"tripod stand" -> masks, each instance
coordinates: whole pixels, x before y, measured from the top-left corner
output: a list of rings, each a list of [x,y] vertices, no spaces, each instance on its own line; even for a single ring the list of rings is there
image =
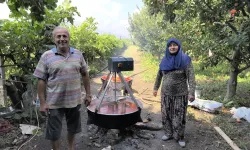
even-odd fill
[[[98,112],[100,108],[104,98],[106,94],[110,84],[113,76],[115,77],[114,80],[115,78],[114,85],[115,83],[114,92],[114,101],[117,102],[121,99],[117,99],[117,93],[116,93],[117,91],[116,86],[117,88],[116,82],[117,84],[116,77],[118,75],[122,82],[125,86],[125,89],[128,91],[129,95],[138,108],[139,109],[141,109],[133,94],[131,89],[125,79],[121,72],[122,71],[114,71],[110,71],[107,77],[107,78],[101,88],[101,89],[98,94],[98,97],[100,100],[99,104],[96,106],[95,111],[96,112]]]

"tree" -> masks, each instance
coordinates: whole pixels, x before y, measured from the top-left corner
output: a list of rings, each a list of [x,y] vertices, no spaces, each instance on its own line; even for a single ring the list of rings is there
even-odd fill
[[[6,2],[11,12],[15,15],[22,16],[22,14],[20,11],[21,9],[25,9],[30,11],[29,15],[30,15],[33,20],[36,20],[40,22],[43,21],[46,14],[46,9],[50,10],[54,10],[55,9],[57,5],[55,4],[59,1],[57,0],[0,0],[0,3],[2,3]]]
[[[103,60],[105,60],[112,55],[112,53],[116,50],[123,47],[122,43],[123,42],[115,37],[116,36],[105,34],[101,35],[97,33],[97,23],[93,17],[90,17],[85,20],[81,25],[77,26],[70,26],[68,27],[71,34],[71,45],[75,47],[84,52],[84,56],[85,58],[88,62],[90,64],[101,62],[103,65]]]
[[[22,16],[13,16],[12,20],[7,20],[3,21],[0,28],[2,32],[1,31],[0,37],[1,41],[0,48],[0,56],[4,57],[2,65],[9,68],[7,74],[11,74],[15,73],[20,75],[27,74],[33,72],[37,63],[40,58],[41,54],[46,50],[48,50],[50,45],[53,45],[51,37],[52,31],[54,28],[64,22],[73,22],[73,16],[78,13],[76,7],[72,7],[67,0],[60,6],[59,6],[54,10],[45,9],[45,13],[46,17],[41,23],[35,20],[29,15],[28,11],[24,9],[20,9],[19,12]]]
[[[208,49],[212,50],[213,54],[214,54],[212,58],[207,58],[207,60],[214,60],[213,63],[216,62],[215,65],[220,61],[228,61],[231,67],[230,76],[227,86],[227,93],[224,100],[230,99],[236,94],[237,84],[237,78],[240,73],[246,69],[250,68],[250,29],[249,25],[250,21],[249,15],[250,11],[250,2],[246,0],[239,1],[235,0],[210,0],[206,1],[192,0],[187,1],[181,0],[174,1],[172,0],[165,0],[161,1],[157,0],[144,0],[144,2],[150,9],[153,15],[160,13],[158,12],[165,14],[165,21],[173,22],[179,19],[188,21],[194,18],[198,18],[200,23],[204,26],[200,26],[199,31],[201,43],[205,44],[206,52],[202,55],[206,57]],[[201,54],[204,49],[192,49]]]
[[[183,50],[190,55],[197,57],[201,55],[198,53],[192,53],[194,46],[194,44],[200,42],[200,36],[193,36],[199,34],[200,26],[199,19],[195,18],[188,21],[183,21],[182,19],[178,19],[178,21],[171,23],[165,21],[164,15],[160,13],[153,15],[149,12],[149,8],[145,7],[139,13],[133,14],[129,16],[129,25],[130,23],[129,31],[132,37],[134,42],[143,50],[152,53],[155,57],[156,55],[159,61],[165,53],[167,41],[169,38],[174,37],[180,39],[182,42]],[[198,46],[200,45],[195,45]]]
[[[7,67],[7,77],[11,74],[18,74],[20,75],[29,74],[33,72],[40,57],[43,52],[55,46],[52,40],[52,31],[56,26],[60,25],[68,27],[71,34],[71,45],[77,48],[85,53],[85,58],[89,61],[90,65],[100,60],[104,60],[108,57],[117,49],[122,48],[122,41],[118,39],[112,35],[99,35],[96,30],[97,30],[97,22],[91,17],[86,19],[81,25],[77,26],[72,26],[74,19],[74,15],[80,15],[77,11],[77,7],[72,7],[69,0],[65,0],[64,3],[53,10],[45,9],[45,16],[44,20],[40,22],[35,20],[29,15],[29,11],[20,7],[19,12],[22,15],[11,15],[11,20],[4,20],[0,22],[0,30],[2,31],[0,34],[0,56],[3,56],[3,66]]]
[[[141,49],[141,50],[149,52],[156,56],[160,59],[162,55],[166,46],[166,42],[167,38],[166,30],[160,28],[159,24],[162,20],[163,15],[159,14],[155,16],[150,16],[146,7],[145,7],[139,12],[141,13],[137,13],[130,15],[129,16],[129,24],[130,26],[128,30],[132,36],[133,40]]]

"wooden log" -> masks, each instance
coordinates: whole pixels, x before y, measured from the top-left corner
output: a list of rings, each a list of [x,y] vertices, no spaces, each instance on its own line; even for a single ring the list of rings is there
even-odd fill
[[[161,101],[149,99],[150,98],[141,98],[144,100],[152,102],[161,103]]]
[[[224,139],[233,149],[234,150],[240,150],[240,149],[226,134],[220,129],[221,128],[216,126],[214,127],[215,129]]]
[[[144,100],[140,97],[140,100],[144,103],[150,105],[152,105],[157,102],[150,103]]]
[[[134,126],[135,128],[147,130],[153,131],[157,131],[162,129],[162,126],[151,124],[151,125],[143,123],[144,122],[137,122]]]

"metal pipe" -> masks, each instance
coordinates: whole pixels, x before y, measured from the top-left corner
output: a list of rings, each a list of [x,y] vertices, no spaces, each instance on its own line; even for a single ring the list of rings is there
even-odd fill
[[[106,79],[105,79],[103,84],[102,82],[102,86],[99,92],[98,93],[97,98],[99,98],[101,94],[101,93],[103,90],[107,85],[108,80],[110,76],[111,72],[108,73],[110,74],[108,74]]]
[[[115,88],[113,89],[114,91],[114,99],[117,103],[116,95],[117,89],[116,81],[117,83],[116,79],[116,75],[117,76],[115,71],[114,75],[115,73]]]
[[[99,103],[96,107],[95,112],[97,112],[100,108],[102,102],[107,91],[109,85],[113,76],[113,74],[111,74],[109,78],[108,82],[105,88],[102,96],[101,95],[101,99]]]
[[[118,72],[118,74],[120,78],[124,84],[126,88],[126,89],[129,93],[131,97],[131,98],[137,106],[139,109],[140,107],[133,94],[131,89],[129,87],[123,76],[121,72]]]

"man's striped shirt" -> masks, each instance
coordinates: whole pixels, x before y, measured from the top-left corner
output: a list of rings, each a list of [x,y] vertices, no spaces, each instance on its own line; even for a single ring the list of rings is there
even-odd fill
[[[80,51],[72,48],[70,48],[70,52],[67,57],[57,52],[56,47],[54,49],[47,51],[42,55],[40,60],[35,70],[33,75],[37,77],[46,81],[46,102],[49,106],[49,109],[65,108],[69,108],[76,107],[77,105],[82,103],[81,93],[82,73],[87,71],[87,66],[82,54]]]

